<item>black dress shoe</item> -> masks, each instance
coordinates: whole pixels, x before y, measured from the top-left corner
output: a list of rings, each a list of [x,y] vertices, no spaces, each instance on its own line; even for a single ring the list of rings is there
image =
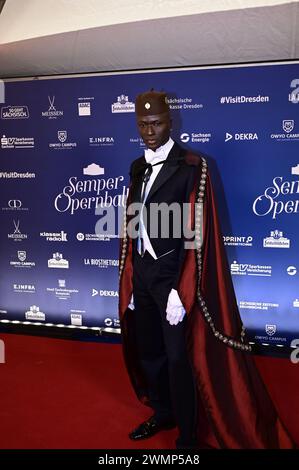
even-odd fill
[[[146,439],[150,437],[163,430],[169,430],[175,428],[176,424],[172,421],[165,421],[161,422],[157,421],[155,417],[153,416],[142,423],[135,429],[129,434],[129,438],[133,440],[137,440]]]

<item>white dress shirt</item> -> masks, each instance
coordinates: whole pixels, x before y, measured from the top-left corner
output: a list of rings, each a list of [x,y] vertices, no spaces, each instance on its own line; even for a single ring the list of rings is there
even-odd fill
[[[152,173],[147,184],[142,209],[141,207],[140,228],[140,235],[143,239],[144,250],[149,252],[150,255],[155,259],[157,259],[157,256],[153,248],[143,222],[142,213],[143,207],[146,201],[146,199],[155,180],[163,165],[164,164],[158,165],[152,167]],[[166,160],[175,142],[170,138],[163,146],[159,147],[155,152],[150,149],[146,149],[144,153],[145,158],[146,162],[153,165],[156,163]],[[139,237],[138,241],[137,248],[140,254],[140,239]],[[143,182],[142,189],[142,194],[143,192],[144,184]]]

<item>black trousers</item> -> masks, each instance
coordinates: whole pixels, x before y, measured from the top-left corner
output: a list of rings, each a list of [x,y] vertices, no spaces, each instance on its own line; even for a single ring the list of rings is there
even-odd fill
[[[176,422],[180,432],[179,440],[184,443],[194,440],[196,411],[196,395],[193,374],[186,347],[186,326],[187,318],[185,314],[184,320],[176,325],[171,325],[166,319],[166,308],[168,299],[178,267],[178,259],[177,252],[173,252],[155,261],[147,251],[143,258],[135,251],[134,256],[133,283],[133,290],[135,309],[136,342],[142,367],[147,380],[148,392],[150,403],[155,413],[156,419],[162,421],[172,419]]]

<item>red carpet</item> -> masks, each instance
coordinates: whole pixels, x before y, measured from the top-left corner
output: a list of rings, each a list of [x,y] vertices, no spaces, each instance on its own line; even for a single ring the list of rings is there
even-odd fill
[[[74,341],[8,334],[0,334],[0,339],[5,340],[6,364],[0,364],[1,383],[0,426],[0,448],[43,448],[47,449],[62,448],[132,449],[161,448],[173,448],[177,430],[163,432],[147,441],[132,443],[127,436],[128,431],[136,424],[149,416],[149,410],[138,402],[133,393],[127,377],[122,358],[120,345]],[[296,442],[299,443],[299,428],[298,424],[299,406],[297,395],[299,381],[298,366],[285,359],[262,358],[258,357],[256,361],[284,421]]]

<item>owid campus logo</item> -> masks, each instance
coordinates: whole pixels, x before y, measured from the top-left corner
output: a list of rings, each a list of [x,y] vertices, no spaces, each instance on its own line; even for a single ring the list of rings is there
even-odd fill
[[[281,214],[296,214],[299,210],[299,200],[296,195],[299,193],[299,179],[293,180],[287,180],[282,176],[275,176],[272,181],[273,185],[266,188],[263,193],[254,200],[252,208],[255,215],[262,217],[268,215],[275,219]],[[291,175],[299,175],[299,163],[295,166],[291,168]]]
[[[270,336],[272,336],[276,333],[277,329],[277,328],[275,324],[267,324],[265,325],[265,329],[266,333]]]
[[[293,133],[293,131],[295,127],[295,121],[292,119],[286,119],[282,121],[282,128],[284,132],[283,134],[282,132],[276,133],[272,133],[270,137],[271,137],[272,140],[281,142],[286,141],[298,141],[299,139],[299,133]]]
[[[292,131],[294,128],[294,120],[283,120],[283,130],[288,133],[292,132]]]
[[[15,268],[30,268],[35,267],[35,262],[29,261],[27,259],[27,252],[23,250],[19,250],[18,252],[17,250],[17,255],[18,261],[10,261],[10,266],[14,267]]]
[[[57,133],[58,142],[49,143],[49,147],[50,149],[59,150],[69,150],[77,147],[77,142],[68,142],[68,132],[65,130],[58,130]]]

